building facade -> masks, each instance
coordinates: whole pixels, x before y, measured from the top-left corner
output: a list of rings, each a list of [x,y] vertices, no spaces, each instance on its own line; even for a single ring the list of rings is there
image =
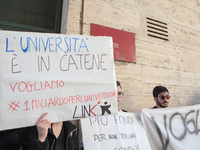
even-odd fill
[[[97,24],[117,29],[135,33],[136,53],[136,63],[132,63],[119,61],[115,61],[116,79],[121,82],[125,96],[122,98],[121,107],[131,112],[140,112],[142,108],[150,108],[155,105],[152,94],[153,88],[157,85],[162,85],[167,87],[170,93],[171,97],[169,106],[171,107],[192,105],[200,103],[200,63],[199,59],[200,53],[199,47],[200,43],[200,1],[196,0],[186,1],[188,0],[124,0],[69,0],[69,6],[67,20],[67,34],[77,34],[90,35],[91,23]]]

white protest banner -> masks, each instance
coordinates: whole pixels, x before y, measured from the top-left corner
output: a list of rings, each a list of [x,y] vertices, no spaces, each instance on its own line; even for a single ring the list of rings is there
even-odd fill
[[[150,150],[150,147],[147,139],[146,134],[141,124],[140,117],[139,119],[139,115],[140,114],[119,112],[118,114],[114,115],[105,116],[88,118],[89,119],[81,119],[81,123],[83,139],[84,150],[94,150],[92,149],[99,150]]]
[[[146,133],[152,150],[199,150],[200,146],[199,140],[200,138],[200,114],[199,116],[200,105],[194,105],[192,106],[177,107],[171,108],[149,109],[143,109],[141,114],[143,125],[144,123]]]
[[[48,112],[48,118],[53,122],[91,117],[117,113],[116,86],[116,81],[113,56],[113,45],[111,37],[98,37],[78,35],[50,34],[44,33],[22,32],[0,31],[0,116],[0,130],[20,127],[34,125],[38,119],[44,112]]]

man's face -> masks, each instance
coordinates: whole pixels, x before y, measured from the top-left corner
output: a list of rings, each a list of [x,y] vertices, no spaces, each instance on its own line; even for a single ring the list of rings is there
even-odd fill
[[[154,97],[155,103],[156,101],[156,106],[159,108],[164,108],[168,107],[169,102],[169,98],[168,100],[169,96],[169,93],[167,92],[162,92],[157,96],[159,97]],[[167,97],[168,96],[168,99]]]
[[[120,86],[117,86],[117,99],[118,107],[120,103],[122,98],[122,91]],[[121,94],[120,95],[120,93],[121,93]]]

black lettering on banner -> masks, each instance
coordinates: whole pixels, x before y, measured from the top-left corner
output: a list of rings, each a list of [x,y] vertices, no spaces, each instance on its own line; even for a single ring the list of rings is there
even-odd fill
[[[91,127],[94,123],[96,123],[97,122],[99,126],[100,124],[106,126],[108,125],[108,119],[105,115],[105,117],[95,117],[89,118]],[[104,118],[104,122],[103,120]]]
[[[131,146],[125,147],[114,148],[114,150],[140,150],[139,144],[137,145],[136,145],[132,147]]]
[[[197,136],[200,131],[200,129],[198,129],[198,119],[199,111],[198,109],[196,116],[196,126],[198,133],[197,131]]]
[[[60,60],[60,69],[63,71],[68,71],[69,69],[68,68],[64,69],[63,69],[62,65],[62,61],[64,57],[67,57],[66,53],[65,56],[64,54]]]
[[[193,114],[194,112],[195,114],[195,110],[192,110],[185,114],[185,118],[181,113],[178,112],[174,113],[169,119],[169,130],[172,136],[177,140],[182,141],[185,137],[188,131],[189,134],[194,134],[198,135],[200,131],[199,126],[198,128],[199,111],[198,109],[196,112],[196,117],[195,119],[194,117],[188,120],[187,121],[188,116]],[[160,140],[161,140],[162,148],[163,150],[167,150],[167,149],[169,142],[169,134],[167,128],[167,123],[166,118],[167,118],[165,114],[164,116],[164,120],[165,130],[167,134],[167,138],[165,143],[164,143],[161,131],[157,123],[153,117],[151,117],[153,121],[159,136]],[[182,123],[182,125],[179,124],[179,127],[183,127],[183,133],[182,131],[181,135],[176,135],[173,130],[173,121],[174,117],[178,117],[179,116]],[[196,122],[195,120],[196,119]]]
[[[93,55],[92,64],[92,70],[94,67],[94,61],[96,65],[96,67],[99,71],[100,66],[100,62],[101,62],[99,58],[99,54],[98,57],[98,64],[96,58],[95,59],[95,55]]]
[[[123,133],[120,133],[121,140],[122,139],[132,139],[137,138],[136,135],[136,133],[127,134]]]
[[[90,122],[91,127],[93,123],[97,121],[97,117],[91,117],[93,118],[89,118]],[[93,120],[93,121],[92,122],[92,120]],[[99,125],[99,122],[98,123]]]
[[[108,140],[105,138],[105,134],[94,134],[93,137],[94,137],[94,141],[99,141]]]
[[[76,54],[76,56],[66,54],[62,56],[60,60],[60,70],[62,71],[66,71],[70,70],[71,65],[72,66],[77,70],[81,69],[90,70],[95,70],[93,69],[102,70],[107,70],[107,68],[103,67],[103,64],[106,62],[102,59],[106,56],[108,55],[104,54],[96,54],[98,55],[92,54],[94,55],[88,54]]]
[[[87,114],[89,117],[91,114],[90,110],[91,106],[89,104],[88,108],[88,110],[84,104],[83,106],[82,104],[81,109],[82,110],[78,109],[80,113],[81,110],[81,116],[76,116],[77,111],[77,107],[78,107],[76,104],[73,116],[73,118],[85,118]],[[79,108],[80,108],[80,107],[79,106]]]
[[[117,134],[108,134],[109,140],[117,139]]]
[[[169,142],[169,134],[167,130],[166,116],[167,115],[164,115],[165,129],[167,134],[167,138],[165,143],[164,143],[161,131],[157,123],[153,117],[151,117],[154,123],[154,124],[156,127],[159,137],[161,141],[162,147],[163,150],[167,150],[167,149]]]
[[[73,57],[72,56],[72,55],[69,56],[68,65],[68,70],[70,67],[70,65],[75,65],[77,71],[78,69],[77,65]],[[72,60],[72,61],[71,62],[71,60]]]
[[[108,118],[106,117],[97,117],[100,118],[101,122],[102,125],[107,126],[108,122]],[[103,118],[105,118],[105,121],[103,121]]]
[[[84,61],[84,65],[86,70],[89,70],[93,68],[91,67],[89,68],[85,65],[90,62],[86,60],[88,59],[85,57],[89,55],[90,54],[85,54]]]
[[[102,54],[101,57],[101,64],[103,63],[104,63],[103,59],[103,55],[107,56],[105,55],[107,54]],[[102,71],[103,70],[107,70],[107,68],[103,68],[102,65],[101,66]]]
[[[75,55],[80,56],[80,69],[82,69],[82,58],[83,54],[77,54]]]
[[[180,141],[184,138],[187,132],[187,129],[184,118],[181,114],[177,112],[178,113],[174,113],[170,118],[169,123],[169,128],[171,133],[174,138]],[[183,123],[184,129],[184,131],[182,135],[180,136],[179,137],[174,134],[172,130],[172,121],[173,117],[177,116],[175,115],[179,115],[181,118]]]
[[[85,118],[85,114],[87,114],[89,117],[91,115],[90,108],[90,104],[89,107],[88,111],[85,105],[83,107],[82,105],[83,118]]]
[[[76,106],[74,111],[73,118],[81,118],[81,116],[75,117],[76,112],[77,108],[77,106]]]
[[[18,66],[18,64],[14,64],[14,59],[16,59],[17,55],[16,54],[12,54],[16,57],[12,58],[12,62],[11,63],[12,67],[11,72],[14,73],[21,73],[21,71],[14,71],[13,67],[14,68],[16,66]]]
[[[118,124],[119,123],[123,125],[131,124],[135,124],[134,123],[133,117],[127,116],[114,115],[115,123]]]
[[[193,132],[189,130],[190,129],[186,126],[187,127],[187,131],[191,134],[196,133],[197,136],[199,132],[197,124],[197,121],[195,125],[195,121],[194,118],[193,118],[187,121],[187,125],[191,123],[192,123],[194,127],[194,131]],[[187,118],[187,117],[190,113],[194,113],[195,111],[196,110],[191,110],[193,111],[188,112],[185,117],[185,122]],[[197,113],[198,115],[199,111],[198,109]]]
[[[50,69],[50,60],[48,55],[48,61],[46,64],[43,57],[41,56],[42,57],[38,57],[38,71],[40,71],[38,72],[43,71],[42,68],[42,64],[43,64],[48,72]]]

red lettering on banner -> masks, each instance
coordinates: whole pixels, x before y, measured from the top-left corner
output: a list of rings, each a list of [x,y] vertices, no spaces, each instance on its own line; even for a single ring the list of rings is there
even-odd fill
[[[94,94],[86,95],[84,95],[84,100],[82,95],[78,95],[65,97],[55,97],[42,99],[32,100],[26,100],[23,105],[24,105],[25,109],[23,111],[39,109],[40,108],[51,107],[56,106],[60,106],[68,104],[85,103],[89,101],[98,101],[98,103],[95,106],[88,110],[88,112],[92,113],[95,117],[96,114],[93,111],[93,110],[97,105],[98,104],[100,104],[101,100],[104,99],[110,98],[112,97],[116,97],[115,91],[113,92],[106,92]],[[28,81],[26,85],[25,84],[25,82],[21,82],[21,86],[24,84],[24,87],[19,87],[22,92],[26,86],[30,83]],[[17,84],[13,87],[11,84],[11,88],[15,91],[15,86],[17,86]],[[84,110],[86,111],[85,105],[83,109]],[[59,82],[53,82],[57,84]],[[58,86],[59,88],[59,83]],[[30,87],[32,87],[31,85]],[[33,87],[32,89],[34,89]],[[38,90],[38,87],[37,88]],[[30,88],[29,89],[30,91]]]
[[[62,80],[59,82],[59,86],[62,87],[64,86],[64,82]],[[62,86],[61,84],[62,82]]]
[[[25,91],[27,88],[27,84],[23,81],[19,83],[18,86],[18,90],[21,92]],[[25,87],[22,91],[21,88],[20,89],[22,83],[23,83]]]
[[[68,100],[66,96],[63,100],[64,105],[65,104],[69,103],[68,102]],[[67,100],[66,103],[65,102],[65,98]]]
[[[41,89],[43,89],[42,84],[42,82],[40,82],[41,86]]]
[[[46,80],[45,83],[44,90],[46,90],[46,87],[49,87],[51,90],[52,88]]]
[[[34,108],[34,103],[37,110],[38,109],[37,100],[32,100],[32,111]]]
[[[45,81],[43,84],[41,80],[39,83],[35,81],[35,82],[32,83],[31,81],[26,82],[22,81],[20,82],[16,82],[14,85],[10,84],[9,84],[11,88],[12,91],[15,92],[16,92],[17,89],[20,92],[26,92],[24,91],[30,92],[35,91],[46,90],[47,88],[49,89],[60,88],[64,86],[65,85],[64,81],[60,80],[62,81],[57,80],[55,81],[52,80],[51,82]],[[44,83],[44,87],[43,85]]]
[[[59,104],[60,106],[64,104],[64,103],[63,99],[59,98],[58,101],[59,99]]]
[[[29,108],[28,107],[28,100],[26,100],[26,102],[22,105],[25,105],[26,109],[25,107],[25,110],[22,111],[26,111],[31,109]]]
[[[40,103],[40,107],[45,107],[45,105],[42,105],[43,99],[41,99]],[[46,99],[45,98],[45,100],[46,100]]]
[[[48,107],[50,107],[50,104],[54,104],[52,105],[55,106],[54,103],[51,98],[49,100]]]
[[[92,100],[92,95],[87,95],[87,99],[90,100]]]
[[[14,92],[14,90],[16,86],[18,83],[18,82],[14,85],[14,89],[13,87],[10,83],[9,85],[10,85],[13,92]]]
[[[57,104],[58,98],[59,97],[54,97],[54,107],[56,105],[60,106],[60,104],[58,102]]]
[[[98,100],[98,96],[96,95],[93,96],[96,97],[92,99],[97,100]]]
[[[56,83],[57,89],[58,87],[58,79],[57,81],[53,81],[52,79],[51,86],[52,87],[53,87],[53,83]]]
[[[82,100],[82,96],[78,95],[76,95],[76,99],[80,102],[85,102],[83,101]]]
[[[111,92],[111,97],[115,96],[116,98],[116,93],[115,92]]]
[[[28,89],[28,85],[30,82],[30,80],[27,84],[27,92],[32,92],[30,91],[32,91],[32,88],[33,84],[29,85],[31,88],[31,90],[29,91]]]
[[[40,89],[36,89],[36,82],[34,83],[34,89],[36,91],[40,90]],[[41,83],[41,82],[40,82]],[[41,88],[42,89],[42,88]]]

